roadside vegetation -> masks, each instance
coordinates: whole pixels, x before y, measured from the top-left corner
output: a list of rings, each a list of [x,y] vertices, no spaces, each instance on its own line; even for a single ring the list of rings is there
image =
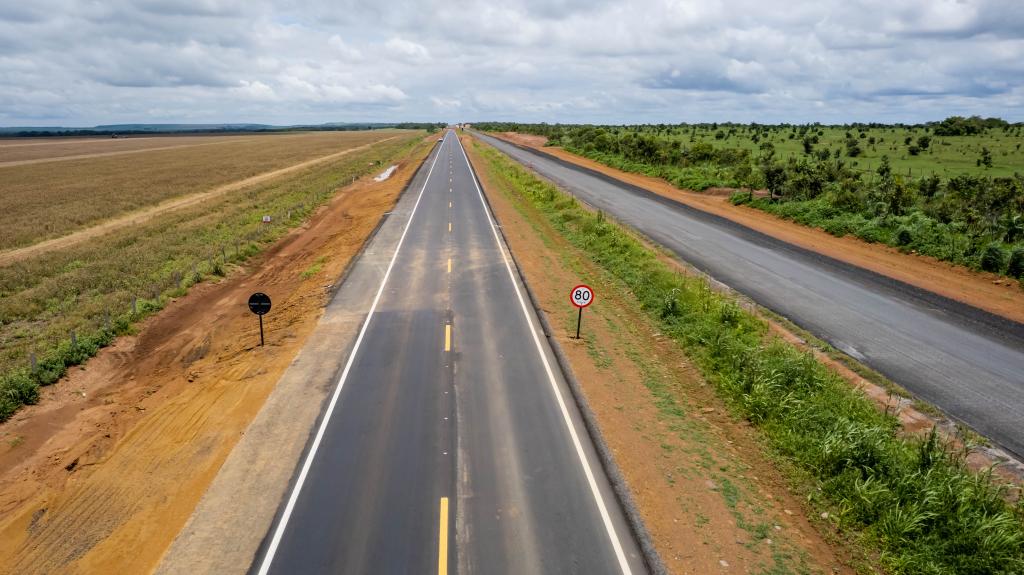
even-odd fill
[[[548,143],[622,170],[663,178],[679,188],[700,190],[721,186],[738,190],[731,199],[839,236],[850,235],[977,269],[1024,280],[1024,124],[1010,124],[998,119],[952,117],[940,122],[914,126],[859,124],[845,126],[729,124],[621,126],[581,126],[506,124],[477,124],[482,130],[522,132],[547,136]]]
[[[422,141],[423,132],[407,132],[397,138],[282,178],[243,189],[195,206],[172,211],[141,224],[64,249],[43,254],[0,267],[0,421],[6,420],[22,405],[36,402],[40,387],[57,381],[70,367],[83,362],[119,336],[131,332],[135,323],[163,308],[172,298],[184,295],[193,284],[227,274],[232,267],[256,255],[292,228],[301,224],[317,207],[331,198],[336,190],[355,178],[379,170],[383,165],[410,154]],[[270,216],[270,223],[262,223],[263,216]]]
[[[766,323],[741,308],[732,298],[713,291],[705,280],[680,274],[636,237],[603,215],[586,210],[572,197],[536,177],[495,150],[473,142],[489,173],[531,203],[564,237],[629,290],[662,331],[680,345],[737,414],[761,430],[772,449],[817,484],[810,497],[842,531],[859,536],[887,570],[898,574],[1019,573],[1024,569],[1024,510],[1007,502],[1008,486],[1000,485],[991,472],[974,473],[965,466],[964,451],[944,443],[934,432],[922,438],[903,435],[898,421],[813,358],[769,333]]]

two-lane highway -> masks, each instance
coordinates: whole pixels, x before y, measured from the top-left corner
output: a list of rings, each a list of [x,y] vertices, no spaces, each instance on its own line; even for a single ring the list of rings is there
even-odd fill
[[[742,226],[537,151],[479,134],[480,138],[568,190],[587,203],[602,210],[669,249],[713,277],[788,318],[839,349],[877,369],[907,389],[969,425],[1021,458],[1024,452],[1024,327],[875,274],[785,243]]]
[[[641,573],[645,569],[634,537],[615,498],[550,349],[539,333],[539,321],[528,303],[457,137],[449,131],[427,162],[429,171],[416,202],[372,305],[276,519],[252,567],[255,573]]]

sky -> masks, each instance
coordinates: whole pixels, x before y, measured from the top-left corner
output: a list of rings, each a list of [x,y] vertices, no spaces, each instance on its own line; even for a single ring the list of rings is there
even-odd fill
[[[317,124],[326,122],[467,121],[496,120],[609,123],[746,122],[923,122],[955,115],[983,115],[1024,122],[1024,0],[819,0],[811,2],[772,0],[501,0],[323,1],[233,0],[1,0],[0,5],[0,126],[86,126],[115,123],[221,123]]]

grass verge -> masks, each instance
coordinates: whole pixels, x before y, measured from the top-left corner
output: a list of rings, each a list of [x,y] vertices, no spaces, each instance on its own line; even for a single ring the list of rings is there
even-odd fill
[[[742,309],[733,299],[714,292],[703,279],[681,276],[629,232],[598,213],[591,212],[552,185],[537,178],[496,151],[473,142],[491,174],[519,192],[572,244],[580,249],[631,292],[648,315],[683,348],[736,413],[757,426],[777,453],[816,479],[822,499],[832,507],[831,517],[841,528],[861,533],[865,542],[878,550],[883,566],[895,573],[920,574],[961,573],[1018,573],[1024,570],[1024,513],[1004,500],[1007,487],[996,483],[991,472],[973,474],[964,464],[963,453],[943,444],[934,433],[924,438],[902,438],[896,419],[876,409],[872,402],[812,357],[769,334],[765,323]]]

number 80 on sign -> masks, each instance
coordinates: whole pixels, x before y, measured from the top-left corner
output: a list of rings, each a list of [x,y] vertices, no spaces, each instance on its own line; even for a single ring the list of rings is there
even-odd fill
[[[573,287],[570,293],[570,300],[573,305],[579,308],[583,308],[589,306],[593,301],[593,291],[589,286],[583,284]]]

